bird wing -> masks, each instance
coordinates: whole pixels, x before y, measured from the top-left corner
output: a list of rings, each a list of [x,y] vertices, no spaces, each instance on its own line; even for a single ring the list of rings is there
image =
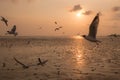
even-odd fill
[[[7,18],[6,20],[3,16],[0,17],[2,18],[1,21],[8,22]]]
[[[41,65],[42,62],[40,58],[38,58],[38,60],[40,63]]]
[[[5,23],[7,27],[8,25],[7,20]]]
[[[23,64],[23,63],[19,61],[14,57],[14,60],[18,63],[23,66],[25,66],[25,64]]]
[[[13,26],[12,30],[11,28],[11,32],[15,32],[16,30],[16,26]]]
[[[62,26],[58,27],[61,28],[62,28]]]
[[[1,16],[2,19],[0,20],[4,20],[5,18]]]
[[[97,14],[90,25],[89,30],[89,34],[87,35],[93,38],[96,38],[97,30],[99,22],[99,15]]]
[[[46,60],[42,62],[43,65],[49,61],[47,60]]]

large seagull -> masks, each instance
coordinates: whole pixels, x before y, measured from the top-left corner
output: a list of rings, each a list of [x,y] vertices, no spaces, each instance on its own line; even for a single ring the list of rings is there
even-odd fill
[[[100,14],[98,12],[97,14],[94,18],[91,24],[90,25],[89,30],[89,34],[87,36],[85,35],[82,36],[87,40],[91,41],[92,42],[102,42],[96,39],[98,25],[99,23],[99,16]]]

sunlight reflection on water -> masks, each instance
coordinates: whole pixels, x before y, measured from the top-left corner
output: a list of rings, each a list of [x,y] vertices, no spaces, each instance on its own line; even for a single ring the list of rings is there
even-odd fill
[[[80,79],[81,80],[89,80],[86,78],[89,78],[88,75],[92,75],[89,77],[93,77],[98,76],[103,78],[103,79],[100,80],[104,80],[103,74],[104,75],[109,76],[109,74],[110,74],[114,75],[111,77],[118,76],[113,74],[119,74],[120,56],[119,52],[120,50],[120,43],[118,43],[120,39],[118,38],[113,39],[115,40],[114,42],[110,40],[112,39],[107,38],[101,40],[104,41],[99,45],[94,44],[96,43],[92,43],[79,36],[75,36],[71,39],[67,38],[43,39],[18,39],[0,39],[0,49],[2,57],[0,55],[1,65],[3,60],[4,61],[10,64],[7,64],[7,68],[11,68],[15,70],[11,73],[8,73],[8,75],[11,74],[16,75],[12,77],[20,76],[19,75],[23,76],[25,75],[21,73],[25,72],[23,71],[20,65],[15,65],[15,63],[13,59],[13,57],[16,57],[23,62],[27,64],[32,65],[37,63],[37,58],[41,58],[43,60],[48,60],[47,64],[43,67],[39,66],[34,67],[30,67],[30,69],[26,70],[25,76],[26,75],[30,75],[34,72],[38,74],[39,78],[45,80],[46,77],[41,75],[45,74],[50,76],[46,78],[48,79],[51,78],[51,80],[60,76],[61,80],[65,80],[65,78],[72,78],[67,80],[77,80],[76,78]],[[1,73],[4,77],[5,74],[2,74],[6,71],[7,74],[7,71],[0,67],[1,71]],[[16,72],[19,71],[19,74],[13,73]],[[80,78],[81,76],[85,78],[85,79]],[[98,75],[99,72],[100,75]],[[2,78],[1,75],[0,78]],[[28,43],[29,40],[29,45]],[[118,79],[113,79],[116,80]]]

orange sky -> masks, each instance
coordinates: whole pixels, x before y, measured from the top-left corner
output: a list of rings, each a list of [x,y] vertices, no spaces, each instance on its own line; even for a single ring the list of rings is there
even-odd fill
[[[9,23],[8,21],[9,26],[7,28],[1,20],[0,23],[0,35],[5,35],[6,31],[10,29],[11,29],[14,24],[17,25],[17,31],[19,34],[19,36],[43,36],[56,36],[77,35],[78,33],[82,35],[84,34],[88,34],[89,25],[96,14],[97,12],[101,12],[102,14],[100,17],[100,23],[98,29],[98,35],[100,36],[107,35],[113,33],[115,33],[120,34],[120,0],[102,0],[104,1],[98,0],[0,0],[0,16],[3,16],[8,19]],[[54,31],[55,28],[60,26],[64,27],[62,28],[58,31]],[[81,15],[80,16],[76,16],[80,11]],[[56,20],[58,24],[56,26],[54,23]]]

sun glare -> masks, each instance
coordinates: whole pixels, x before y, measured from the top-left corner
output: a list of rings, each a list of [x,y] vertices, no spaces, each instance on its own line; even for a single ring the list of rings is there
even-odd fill
[[[80,11],[79,13],[76,14],[77,17],[80,17],[81,15]]]
[[[82,39],[84,37],[78,36],[73,36],[74,39]]]

